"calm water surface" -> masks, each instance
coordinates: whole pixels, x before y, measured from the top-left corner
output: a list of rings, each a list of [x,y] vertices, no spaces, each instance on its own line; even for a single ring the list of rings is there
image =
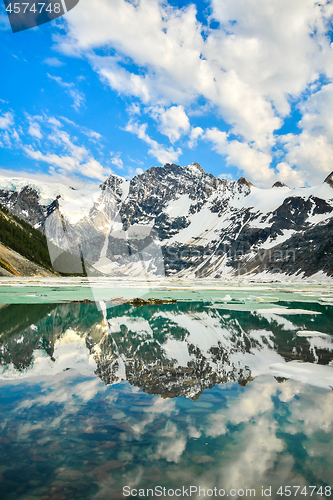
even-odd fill
[[[220,300],[182,300],[175,304],[137,307],[126,305],[83,303],[6,304],[0,305],[0,497],[4,500],[42,499],[47,500],[157,498],[159,491],[171,497],[173,492],[181,498],[204,498],[202,489],[225,492],[225,497],[244,498],[247,489],[254,489],[256,498],[286,498],[278,494],[290,485],[293,498],[329,498],[333,484],[333,306],[316,302],[290,301],[272,298],[261,311],[223,293]]]

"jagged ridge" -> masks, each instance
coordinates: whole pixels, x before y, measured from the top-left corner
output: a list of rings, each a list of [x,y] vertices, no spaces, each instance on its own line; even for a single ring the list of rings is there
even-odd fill
[[[146,271],[151,274],[157,273],[156,254],[163,263],[163,268],[167,275],[190,277],[219,277],[223,275],[279,273],[309,276],[321,271],[333,276],[333,264],[330,240],[333,206],[333,174],[329,175],[323,184],[312,188],[291,189],[281,183],[275,183],[271,189],[259,189],[243,177],[233,182],[205,173],[197,162],[184,167],[172,164],[152,168],[128,181],[112,174],[96,191],[79,190],[75,192],[66,187],[38,187],[35,181],[12,180],[11,185],[0,180],[0,199],[12,213],[19,212],[22,217],[41,228],[56,245],[85,259],[86,263],[103,273],[121,276],[140,276],[139,259],[133,261],[133,256],[148,253]]]

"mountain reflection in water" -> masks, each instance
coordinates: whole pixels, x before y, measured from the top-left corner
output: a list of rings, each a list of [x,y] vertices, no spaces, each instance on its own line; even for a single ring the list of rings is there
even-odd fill
[[[57,305],[9,305],[3,308],[0,321],[1,341],[0,361],[4,378],[8,378],[45,373],[54,373],[73,368],[91,376],[94,372],[107,386],[125,379],[148,394],[158,394],[164,397],[184,396],[195,400],[205,389],[211,388],[218,383],[237,382],[243,386],[257,375],[272,372],[277,364],[292,360],[327,365],[333,360],[333,343],[331,333],[330,307],[308,303],[302,314],[281,315],[278,309],[255,311],[229,311],[226,306],[209,306],[202,302],[185,302],[158,306],[146,306],[139,308],[127,305],[99,309],[95,303],[73,303]],[[299,304],[288,304],[289,309],[299,311]]]
[[[153,488],[157,485],[173,488],[195,485],[207,488],[256,488],[256,497],[261,497],[261,487],[273,486],[272,498],[281,498],[276,493],[280,485],[314,485],[327,487],[331,482],[333,434],[333,374],[332,307],[315,303],[284,303],[257,311],[230,310],[227,303],[185,302],[136,308],[129,305],[110,307],[90,303],[7,305],[0,307],[0,407],[0,490],[5,500],[23,500],[27,498],[64,499],[121,499],[124,485],[136,488]]]

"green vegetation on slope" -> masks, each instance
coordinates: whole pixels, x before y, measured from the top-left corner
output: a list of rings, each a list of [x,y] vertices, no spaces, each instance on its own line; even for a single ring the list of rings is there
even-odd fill
[[[51,271],[53,271],[52,265],[50,260],[46,237],[39,230],[35,229],[29,224],[18,217],[9,213],[7,209],[0,204],[0,242],[4,245],[19,253],[19,254]]]

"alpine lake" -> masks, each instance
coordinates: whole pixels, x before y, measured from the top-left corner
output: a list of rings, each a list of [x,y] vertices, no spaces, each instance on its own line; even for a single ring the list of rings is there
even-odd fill
[[[333,285],[312,283],[194,282],[140,283],[67,278],[62,280],[4,279],[0,283],[0,496],[4,500],[115,500],[127,498],[274,498],[332,498],[333,482]],[[160,303],[135,304],[129,300],[136,297],[160,299]]]

